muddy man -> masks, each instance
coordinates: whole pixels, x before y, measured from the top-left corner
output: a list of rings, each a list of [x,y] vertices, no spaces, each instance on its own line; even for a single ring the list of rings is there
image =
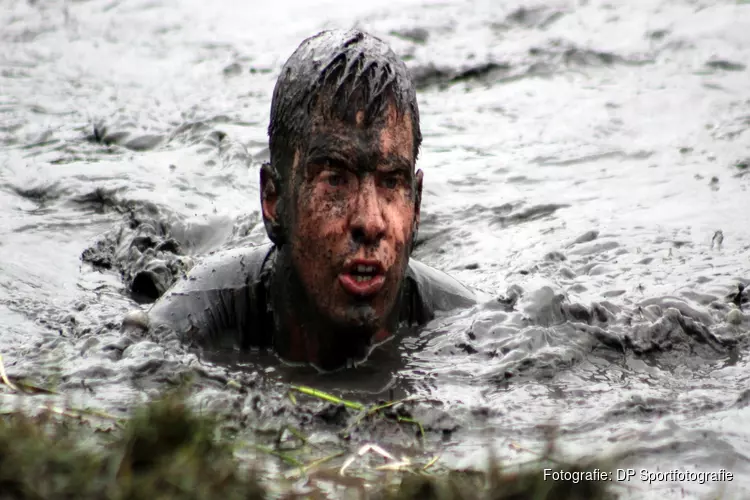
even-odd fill
[[[373,347],[393,337],[402,325],[421,325],[433,318],[436,311],[468,306],[476,301],[473,292],[448,276],[410,258],[419,223],[423,173],[415,168],[421,137],[416,92],[405,65],[384,42],[361,31],[325,31],[303,41],[283,67],[274,90],[269,129],[270,161],[259,170],[263,221],[271,243],[212,254],[179,281],[148,311],[148,326],[155,333],[173,331],[196,345],[237,349],[272,348],[284,361],[310,364],[323,371],[353,365],[367,357]]]

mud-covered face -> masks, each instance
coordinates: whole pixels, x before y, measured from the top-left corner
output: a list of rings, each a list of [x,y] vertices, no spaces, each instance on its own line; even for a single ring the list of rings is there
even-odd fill
[[[374,333],[383,328],[394,309],[408,262],[412,241],[419,219],[422,171],[414,172],[413,137],[411,121],[408,116],[399,116],[391,105],[382,118],[369,126],[364,125],[364,112],[356,113],[355,124],[315,121],[305,148],[297,152],[291,175],[292,190],[290,240],[292,263],[311,306],[328,320],[341,327],[354,327]]]

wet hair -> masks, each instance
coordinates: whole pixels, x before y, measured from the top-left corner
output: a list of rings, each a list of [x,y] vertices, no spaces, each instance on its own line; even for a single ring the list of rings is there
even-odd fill
[[[314,120],[318,118],[334,118],[354,124],[357,111],[363,110],[366,126],[383,116],[387,104],[392,103],[399,117],[409,114],[412,122],[414,155],[416,161],[422,137],[419,125],[419,115],[415,89],[407,68],[385,42],[360,30],[330,30],[322,32],[303,41],[286,62],[277,81],[273,95],[268,132],[272,167],[282,182],[286,181],[293,162],[295,151],[308,136]],[[321,117],[315,113],[324,113]]]

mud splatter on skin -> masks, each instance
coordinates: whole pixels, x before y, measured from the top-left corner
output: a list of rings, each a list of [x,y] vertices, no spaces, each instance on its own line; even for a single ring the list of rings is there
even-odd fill
[[[396,120],[395,113],[389,111],[390,116],[386,123],[374,130],[366,131],[364,139],[341,127],[337,133],[321,130],[313,133],[316,138],[307,155],[307,168],[297,167],[295,174],[298,184],[295,203],[298,214],[301,210],[323,203],[319,213],[333,213],[333,219],[354,219],[355,226],[351,228],[349,251],[355,255],[360,248],[365,248],[365,258],[374,257],[375,248],[367,248],[393,226],[399,240],[395,244],[404,248],[410,248],[403,243],[414,235],[408,230],[417,226],[419,218],[419,206],[415,204],[414,192],[421,192],[421,170],[414,174],[414,162],[410,152],[412,132],[407,117],[399,124]],[[375,217],[377,222],[372,234],[367,234],[367,217]],[[390,256],[383,263],[388,269],[393,263]],[[309,232],[312,226],[308,225],[304,230]],[[320,224],[326,220],[318,216]]]

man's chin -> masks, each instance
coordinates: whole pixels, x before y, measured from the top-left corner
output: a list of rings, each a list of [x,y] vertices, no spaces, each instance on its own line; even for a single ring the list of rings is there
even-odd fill
[[[363,335],[373,335],[380,329],[381,319],[372,306],[368,304],[361,304],[359,305],[350,305],[337,312],[336,316],[331,318],[334,328],[356,330]]]

